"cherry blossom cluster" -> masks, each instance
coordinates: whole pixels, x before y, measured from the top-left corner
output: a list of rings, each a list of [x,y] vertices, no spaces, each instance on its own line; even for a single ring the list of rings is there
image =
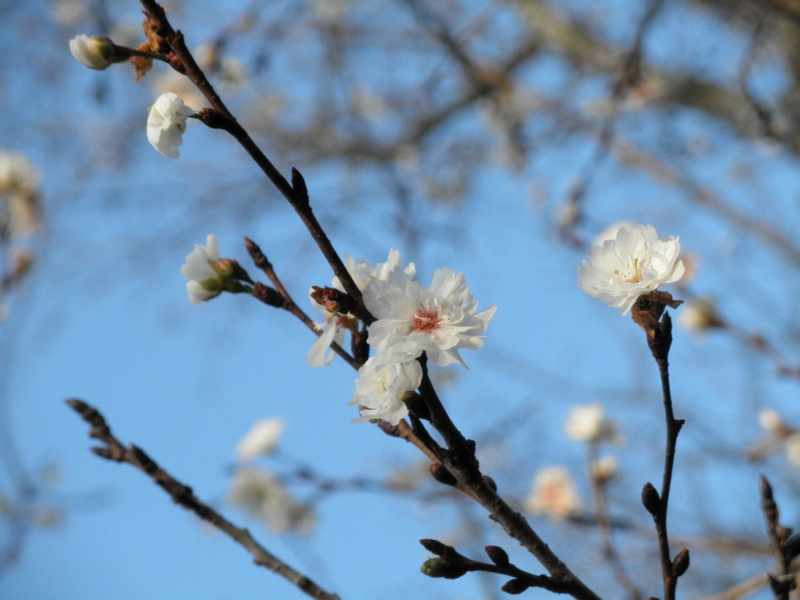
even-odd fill
[[[376,353],[360,368],[353,399],[349,402],[360,407],[360,416],[356,421],[381,419],[395,425],[409,413],[404,399],[422,384],[423,371],[418,359],[425,353],[429,361],[440,366],[458,364],[467,368],[460,354],[461,349],[476,350],[483,345],[482,337],[496,310],[496,305],[477,313],[478,304],[467,289],[464,273],[456,274],[452,269],[442,268],[435,271],[428,289],[415,280],[416,268],[412,262],[404,268],[399,252],[392,248],[386,262],[374,266],[362,260],[356,261],[346,256],[346,266],[363,295],[365,306],[376,319],[369,328],[368,343]],[[312,295],[312,301],[326,316],[325,322],[318,325],[321,334],[309,353],[307,360],[311,366],[327,366],[333,358],[330,348],[331,342],[342,343],[347,330],[355,332],[364,327],[354,315],[340,313],[335,303],[323,306]],[[339,278],[334,278],[332,287],[343,292]]]

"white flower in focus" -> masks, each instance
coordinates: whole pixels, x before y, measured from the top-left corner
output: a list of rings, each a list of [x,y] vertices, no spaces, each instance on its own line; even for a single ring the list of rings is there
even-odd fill
[[[237,447],[237,453],[240,458],[244,460],[251,460],[263,455],[269,454],[277,447],[278,441],[285,427],[283,419],[277,418],[269,418],[257,422],[239,443]]]
[[[568,469],[563,466],[554,466],[539,470],[535,475],[532,489],[524,502],[524,509],[534,515],[546,515],[555,519],[562,519],[570,515],[582,512],[582,506],[574,480]]]
[[[195,249],[186,256],[186,264],[181,267],[181,273],[189,280],[186,285],[191,304],[195,304],[212,299],[220,294],[222,290],[220,277],[214,267],[220,259],[217,236],[210,233],[207,237],[207,247],[195,243]]]
[[[151,107],[147,121],[147,134],[148,140],[157,151],[169,158],[177,159],[180,155],[178,148],[182,143],[182,135],[186,128],[186,119],[196,112],[192,109],[186,106],[181,98],[173,93],[169,92],[161,95]]]
[[[109,67],[114,62],[110,59],[113,53],[113,49],[109,39],[96,36],[90,37],[84,34],[80,34],[71,39],[69,43],[69,47],[72,54],[75,59],[86,67],[97,70],[103,70]]]
[[[567,435],[571,440],[582,442],[597,443],[604,441],[616,442],[620,440],[617,431],[615,422],[604,417],[604,409],[601,403],[594,403],[584,406],[574,406],[564,422],[564,428]]]
[[[313,367],[325,367],[330,365],[335,355],[330,349],[331,343],[336,343],[341,346],[345,338],[346,331],[357,326],[357,320],[351,316],[330,311],[311,297],[314,288],[309,288],[309,298],[312,304],[325,315],[326,320],[322,323],[315,323],[317,330],[323,332],[316,340],[307,356],[307,363]],[[355,261],[350,255],[345,255],[345,265],[359,290],[363,291],[369,281],[385,281],[393,270],[397,268],[402,268],[403,262],[398,250],[391,248],[387,261],[374,266],[364,260]],[[410,263],[402,271],[413,279],[416,271],[414,263]],[[338,277],[334,277],[330,286],[342,292],[346,292]]]
[[[265,520],[270,530],[275,533],[283,533],[291,531],[306,533],[312,529],[315,523],[315,515],[310,507],[299,503],[290,495],[281,481],[270,472],[246,467],[241,467],[235,472],[228,498],[229,503],[243,509],[251,516]]]
[[[496,310],[496,305],[476,314],[477,304],[468,290],[463,272],[457,275],[452,269],[440,268],[435,271],[430,288],[426,289],[401,270],[396,269],[389,274],[386,282],[369,282],[364,291],[364,301],[367,308],[377,319],[370,327],[369,343],[378,353],[377,357],[382,363],[406,362],[418,357],[425,351],[432,362],[440,366],[456,363],[467,368],[459,353],[462,348],[474,350],[484,345],[481,335],[485,332]]]
[[[623,316],[628,314],[639,297],[653,292],[661,285],[678,281],[684,274],[684,263],[678,260],[680,249],[679,238],[667,237],[660,240],[654,227],[647,225],[638,225],[630,229],[622,225],[614,239],[605,240],[602,245],[594,245],[588,261],[584,261],[578,269],[578,285],[583,291],[615,308],[620,308]]]
[[[420,365],[415,359],[404,363],[380,364],[375,357],[372,357],[359,369],[354,398],[348,403],[352,405],[359,405],[361,417],[357,418],[353,422],[363,422],[372,419],[381,419],[395,425],[408,414],[408,408],[403,400],[407,393],[417,389],[422,381],[422,370]]]

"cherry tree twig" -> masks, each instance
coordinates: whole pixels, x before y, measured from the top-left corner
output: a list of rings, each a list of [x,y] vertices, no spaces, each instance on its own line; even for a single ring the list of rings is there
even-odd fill
[[[102,415],[92,406],[78,399],[71,399],[66,403],[91,425],[89,435],[105,445],[101,447],[92,447],[91,450],[99,457],[119,463],[128,463],[145,473],[169,495],[175,503],[196,514],[199,518],[212,524],[240,545],[252,555],[255,563],[273,571],[287,580],[309,596],[318,600],[339,600],[339,596],[326,591],[309,578],[291,567],[273,555],[257,542],[247,530],[237,527],[195,496],[191,488],[177,480],[164,470],[140,448],[134,445],[127,447],[116,438]]]

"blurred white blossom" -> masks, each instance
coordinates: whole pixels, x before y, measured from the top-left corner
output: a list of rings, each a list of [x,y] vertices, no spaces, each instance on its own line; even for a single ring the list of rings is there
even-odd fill
[[[348,403],[360,406],[361,417],[355,419],[356,423],[374,419],[381,419],[395,425],[408,414],[408,408],[403,400],[408,393],[418,388],[422,379],[422,370],[418,361],[414,360],[403,363],[381,364],[373,356],[359,369],[354,398]]]
[[[177,159],[180,155],[178,147],[182,145],[182,136],[186,128],[186,119],[196,112],[192,109],[186,106],[181,98],[172,92],[169,92],[161,95],[151,107],[147,121],[147,134],[148,140],[158,152],[169,158]]]
[[[605,417],[603,405],[599,403],[592,403],[588,405],[573,407],[564,422],[564,429],[568,437],[574,441],[596,443],[604,441],[618,443],[621,439],[617,431],[616,422]]]
[[[229,503],[246,511],[249,515],[264,520],[271,531],[275,533],[295,532],[306,533],[313,529],[316,518],[311,508],[298,502],[291,496],[282,482],[270,472],[242,466],[235,472],[228,498]]]
[[[37,232],[41,225],[41,210],[38,193],[39,189],[39,175],[37,170],[29,159],[21,153],[0,149],[0,239],[5,238],[13,239],[23,237]]]
[[[611,455],[607,455],[594,460],[590,465],[590,472],[595,481],[602,485],[616,477],[619,470],[619,461],[616,456]]]
[[[541,469],[535,475],[532,488],[524,503],[525,510],[535,515],[546,515],[555,519],[562,519],[568,516],[580,513],[582,509],[582,504],[577,492],[575,482],[569,470],[565,467],[560,465]]]
[[[680,313],[678,321],[681,326],[688,331],[697,334],[704,334],[710,329],[723,327],[724,323],[717,312],[715,303],[712,297],[705,296],[687,300]]]
[[[369,343],[378,353],[376,357],[380,363],[405,362],[419,357],[424,351],[433,363],[442,366],[455,363],[466,366],[459,353],[462,348],[475,350],[484,345],[481,334],[485,332],[496,310],[495,305],[479,313],[475,312],[478,306],[467,288],[463,272],[457,275],[452,269],[440,268],[435,271],[430,288],[426,289],[404,272],[397,268],[389,274],[387,281],[378,283],[372,281],[364,288],[364,301],[367,308],[378,319],[370,326]]]
[[[588,261],[584,261],[578,269],[578,285],[583,291],[615,308],[620,308],[622,315],[628,314],[639,297],[653,292],[661,285],[678,281],[684,273],[684,264],[677,259],[681,249],[678,239],[671,236],[659,240],[656,229],[648,225],[638,225],[632,228],[625,226],[620,227],[614,239],[607,239],[600,245],[594,245]]]
[[[281,435],[286,427],[282,418],[267,418],[256,423],[240,442],[237,447],[237,453],[240,458],[244,460],[251,460],[270,453],[276,448]]]

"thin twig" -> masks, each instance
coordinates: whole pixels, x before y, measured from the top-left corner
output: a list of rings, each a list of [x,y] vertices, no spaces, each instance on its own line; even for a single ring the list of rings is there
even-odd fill
[[[651,330],[647,331],[649,346],[658,366],[661,380],[666,426],[666,443],[660,500],[657,505],[648,507],[653,515],[659,543],[664,593],[664,600],[674,600],[679,575],[675,571],[675,566],[671,558],[668,535],[667,516],[673,470],[677,439],[684,421],[674,419],[668,369],[668,356],[672,341],[672,325],[669,313],[664,313],[661,322],[656,322]]]
[[[88,435],[104,444],[104,447],[93,447],[92,451],[102,458],[113,461],[129,463],[145,473],[172,497],[173,501],[216,527],[248,551],[253,557],[256,564],[267,568],[280,575],[311,597],[320,600],[339,600],[339,596],[325,591],[309,578],[291,567],[270,553],[254,539],[247,529],[238,528],[196,497],[190,487],[180,482],[165,471],[141,449],[134,445],[126,447],[116,438],[102,415],[93,407],[79,399],[71,399],[66,403],[92,426]]]

